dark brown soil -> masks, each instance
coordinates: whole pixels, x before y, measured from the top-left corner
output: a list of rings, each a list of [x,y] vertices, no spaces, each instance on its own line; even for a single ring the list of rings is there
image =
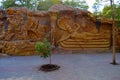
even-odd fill
[[[41,70],[47,72],[48,72],[57,70],[61,67],[55,64],[44,64],[46,65],[42,65],[39,70]]]

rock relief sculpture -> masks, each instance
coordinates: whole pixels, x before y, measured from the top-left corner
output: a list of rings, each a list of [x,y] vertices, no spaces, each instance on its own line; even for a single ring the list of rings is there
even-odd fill
[[[52,40],[54,44],[62,49],[76,50],[85,49],[110,49],[111,45],[111,24],[110,20],[100,20],[102,21],[100,30],[99,33],[97,29],[95,26],[95,18],[88,15],[87,16],[88,12],[81,10],[77,10],[77,14],[74,8],[68,7],[61,5],[56,6],[50,9],[51,14],[48,12],[44,12],[38,11],[37,13],[33,11],[28,10],[25,8],[18,9],[16,8],[10,8],[6,10],[7,20],[8,25],[8,29],[6,32],[4,27],[4,23],[2,20],[1,11],[0,14],[0,30],[1,28],[0,37],[0,48],[1,52],[12,55],[29,55],[36,54],[34,49],[34,45],[36,41],[40,41],[44,38],[46,38],[52,42]],[[51,34],[53,39],[51,40]],[[117,36],[117,39],[119,39],[119,36]],[[120,43],[119,41],[116,42]]]
[[[71,19],[67,17],[60,17],[62,18],[58,19],[57,23],[58,23],[59,28],[67,32],[65,33],[67,34],[63,34],[62,38],[57,42],[59,42],[69,39],[74,39],[87,40],[99,39],[100,38],[105,37],[105,35],[102,35],[98,33],[94,34],[96,33],[86,32],[82,29],[81,25],[79,25],[79,24],[75,22]]]

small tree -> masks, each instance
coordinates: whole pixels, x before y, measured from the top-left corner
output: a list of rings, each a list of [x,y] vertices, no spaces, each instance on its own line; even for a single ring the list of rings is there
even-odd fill
[[[37,42],[35,45],[35,49],[39,54],[41,57],[45,58],[50,57],[49,64],[42,65],[40,68],[40,70],[45,71],[53,71],[59,69],[60,67],[54,64],[51,64],[51,55],[52,47],[50,43],[49,41],[48,43],[48,41],[45,37],[42,42]]]
[[[41,57],[46,58],[50,56],[51,56],[51,48],[52,50],[50,42],[48,42],[48,41],[45,37],[42,42],[38,42],[35,44],[35,48],[38,53]],[[51,60],[50,63],[51,65]]]

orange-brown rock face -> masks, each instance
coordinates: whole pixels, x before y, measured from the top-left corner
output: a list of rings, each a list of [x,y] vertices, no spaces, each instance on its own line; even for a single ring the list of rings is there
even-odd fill
[[[48,34],[46,34],[50,32],[49,17],[48,13],[46,12],[41,12],[37,13],[39,12],[29,11],[28,9],[24,8],[10,8],[6,10],[4,16],[5,14],[7,18],[4,22],[2,19],[2,17],[0,22],[1,28],[0,27],[1,31],[0,38],[1,42],[0,40],[1,50],[4,54],[5,53],[12,55],[31,55],[36,54],[35,49],[34,50],[35,42],[37,41],[41,41],[44,37],[48,38],[51,36]],[[7,31],[5,31],[5,21],[7,25]],[[1,14],[3,14],[2,11]]]
[[[78,9],[75,9],[69,6],[61,5],[54,5],[56,6],[52,6],[48,11],[49,12],[41,11],[31,11],[25,8],[10,8],[5,11],[0,10],[0,48],[1,52],[11,55],[32,55],[36,54],[34,47],[36,42],[39,41],[40,41],[44,38],[46,38],[51,41],[52,45],[62,47],[60,48],[71,50],[86,50],[93,49],[106,50],[110,49],[111,45],[112,26],[112,22],[109,20],[101,19],[101,25],[99,31],[98,30],[96,27],[96,20],[95,18],[90,16],[91,13],[90,12]]]
[[[52,7],[51,6],[50,11],[51,11],[55,12],[57,15],[56,23],[53,24],[56,24],[55,30],[57,33],[52,34],[55,35],[59,35],[59,37],[55,36],[54,36],[55,38],[54,43],[60,46],[61,48],[69,50],[88,50],[92,49],[99,50],[109,50],[111,45],[111,31],[112,27],[110,26],[112,26],[110,21],[105,21],[102,19],[101,18],[101,23],[99,31],[98,30],[96,27],[96,20],[95,18],[90,16],[91,13],[90,12],[78,9],[74,9],[70,7],[68,7],[62,6],[62,8],[58,9],[60,6],[61,5],[56,5]],[[60,33],[62,34],[59,34]]]

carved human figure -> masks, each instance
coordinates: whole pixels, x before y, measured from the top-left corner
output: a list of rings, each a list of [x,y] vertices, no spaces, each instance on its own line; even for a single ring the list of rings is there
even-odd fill
[[[59,28],[60,28],[68,33],[66,34],[64,34],[58,42],[64,41],[64,40],[72,38],[70,39],[81,39],[86,40],[84,39],[89,40],[94,39],[98,39],[100,36],[103,37],[99,34],[95,34],[83,31],[79,24],[76,23],[71,19],[65,16],[66,17],[62,17],[58,20],[58,24]],[[97,37],[98,35],[99,37]]]
[[[35,19],[32,14],[30,16],[28,13],[26,23],[24,24],[23,29],[23,34],[24,40],[29,40],[31,37],[38,38],[38,36],[36,32],[37,27],[38,23],[38,20]],[[34,36],[30,36],[30,35],[34,34]]]

